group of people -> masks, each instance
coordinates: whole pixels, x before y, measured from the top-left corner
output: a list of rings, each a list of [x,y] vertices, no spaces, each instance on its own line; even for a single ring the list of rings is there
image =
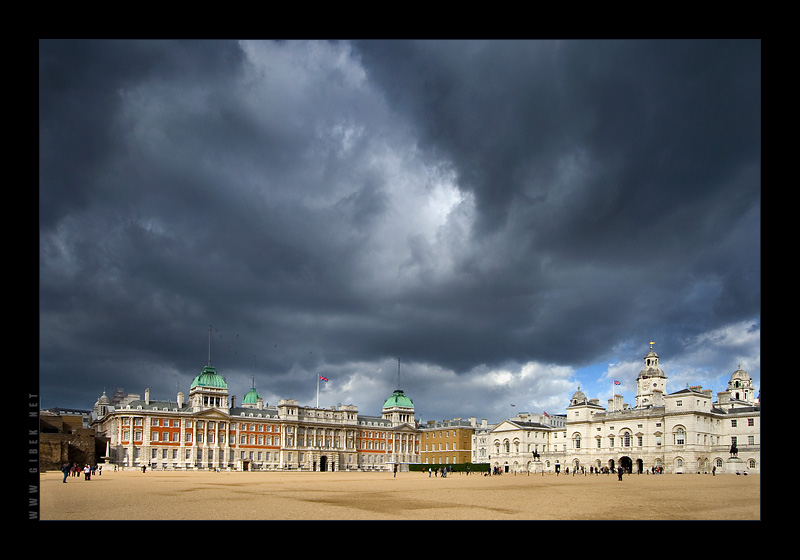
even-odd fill
[[[85,480],[91,480],[91,476],[96,474],[98,476],[102,474],[102,465],[95,465],[91,466],[87,464],[82,467],[77,464],[73,464],[65,463],[61,469],[64,475],[62,483],[66,483],[69,476],[78,476],[80,472],[83,472]]]
[[[423,472],[428,471],[429,478],[433,472],[434,477],[441,476],[442,479],[447,477],[448,473],[452,472],[452,468],[448,466],[444,466],[437,469],[431,468],[429,467],[423,470]],[[467,469],[467,475],[469,472]]]

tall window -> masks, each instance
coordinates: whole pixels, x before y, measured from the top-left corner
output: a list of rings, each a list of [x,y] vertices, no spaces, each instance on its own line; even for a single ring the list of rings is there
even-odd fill
[[[685,442],[685,433],[683,428],[679,427],[676,432],[675,437],[675,444],[678,445],[683,445]]]

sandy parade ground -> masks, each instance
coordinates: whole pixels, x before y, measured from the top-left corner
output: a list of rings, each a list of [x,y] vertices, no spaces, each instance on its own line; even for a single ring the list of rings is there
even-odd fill
[[[40,474],[40,520],[761,520],[760,475],[625,475],[620,482],[615,475],[512,475],[489,476],[454,473],[444,479],[417,472],[386,473],[372,472],[259,472],[149,471],[105,471],[86,482],[82,474],[63,483],[63,474],[55,471]]]

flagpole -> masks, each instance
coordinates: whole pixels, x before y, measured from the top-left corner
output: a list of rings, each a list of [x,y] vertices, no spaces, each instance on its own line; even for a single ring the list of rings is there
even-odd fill
[[[316,401],[316,408],[319,408],[319,386],[320,376],[318,373],[317,378],[317,387],[316,392],[317,390]]]

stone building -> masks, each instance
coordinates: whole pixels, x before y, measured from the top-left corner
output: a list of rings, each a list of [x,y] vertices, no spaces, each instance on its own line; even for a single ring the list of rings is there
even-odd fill
[[[659,358],[650,345],[650,351],[644,358],[644,366],[637,376],[636,404],[632,408],[622,403],[619,396],[610,399],[606,411],[577,391],[567,409],[566,439],[569,443],[564,454],[565,461],[574,468],[584,468],[588,470],[621,468],[630,472],[703,473],[760,472],[760,399],[755,398],[750,377],[740,366],[732,375],[727,390],[719,393],[714,402],[712,392],[699,386],[687,387],[673,393],[667,393],[667,376],[659,365]]]
[[[560,453],[566,447],[565,429],[565,419],[563,415],[534,414],[522,412],[493,426],[485,434],[476,436],[476,462],[488,462],[493,472],[512,473],[524,472],[529,473],[560,469]]]
[[[295,399],[283,399],[273,406],[264,403],[253,386],[238,405],[228,391],[227,383],[211,365],[206,365],[191,384],[187,399],[181,391],[174,400],[151,400],[149,388],[145,390],[143,399],[136,395],[116,399],[115,405],[104,393],[95,404],[93,411],[93,428],[109,441],[107,461],[121,468],[244,470],[386,470],[407,468],[407,464],[419,462],[419,434],[414,417],[413,402],[398,389],[385,401],[381,418],[360,416],[355,405],[343,405],[327,408],[300,406]]]
[[[422,464],[428,466],[432,465],[439,466],[468,463],[472,461],[472,443],[474,434],[478,426],[476,418],[472,417],[467,420],[456,418],[439,422],[429,421],[420,428],[421,448],[420,455]]]
[[[91,412],[84,410],[70,410],[58,408],[52,408],[39,411],[39,453],[41,470],[59,470],[64,464],[77,465],[94,465],[101,461],[105,450],[105,441],[96,435],[95,430],[91,428]]]
[[[518,418],[501,422],[490,431],[490,462],[508,471],[521,472],[564,472],[568,469],[581,472],[612,471],[620,467],[630,473],[760,473],[760,399],[755,396],[751,378],[741,366],[732,374],[726,390],[719,392],[715,402],[711,391],[698,386],[687,387],[672,393],[667,393],[667,377],[651,344],[650,350],[644,358],[644,368],[638,373],[635,406],[629,407],[618,394],[608,400],[607,409],[600,405],[598,399],[588,399],[579,388],[571,397],[561,426],[548,425],[540,419]]]

